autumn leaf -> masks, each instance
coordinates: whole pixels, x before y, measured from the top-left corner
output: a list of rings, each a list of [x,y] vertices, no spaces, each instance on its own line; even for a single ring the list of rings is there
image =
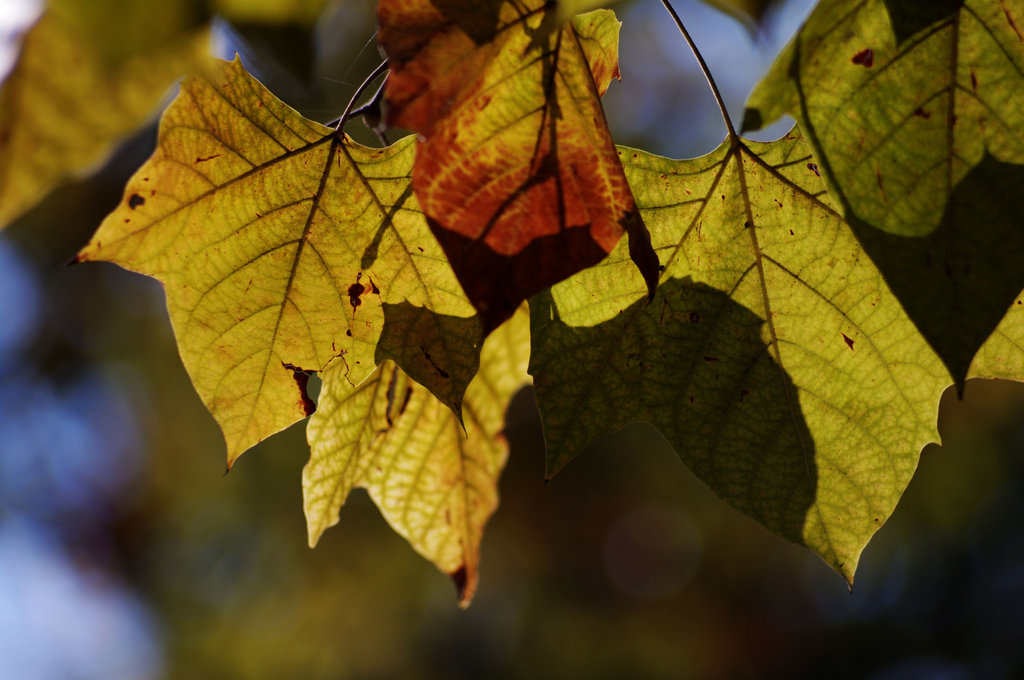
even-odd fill
[[[115,142],[128,134],[150,117],[176,77],[198,64],[208,51],[206,31],[190,0],[166,0],[159,3],[116,0],[49,0],[42,16],[24,37],[17,63],[0,88],[0,229],[37,203],[62,182],[87,172],[105,158]]]
[[[485,333],[498,325],[528,297],[603,258],[627,231],[633,256],[653,291],[658,267],[611,141],[599,99],[617,73],[618,23],[610,11],[598,10],[559,26],[557,5],[540,0],[467,3],[456,0],[383,0],[378,4],[379,38],[392,66],[386,91],[389,124],[413,129],[424,137],[418,148],[413,176],[414,190],[463,288],[482,317]]]
[[[949,377],[838,214],[829,205],[808,148],[795,132],[778,142],[725,144],[701,159],[677,161],[623,149],[626,172],[665,269],[654,301],[646,304],[644,284],[630,268],[621,247],[599,266],[578,274],[530,301],[533,341],[530,368],[545,429],[549,477],[595,439],[638,420],[653,424],[667,437],[685,463],[723,499],[783,537],[811,547],[851,582],[864,544],[891,514],[915,469],[922,446],[936,439],[937,403]]]
[[[410,138],[385,149],[364,148],[330,129],[301,117],[256,82],[238,62],[217,62],[206,75],[187,79],[161,120],[157,150],[128,183],[122,200],[78,258],[82,260],[108,260],[159,279],[164,285],[181,356],[199,394],[224,431],[230,464],[250,446],[309,414],[313,407],[304,390],[306,377],[340,356],[350,383],[360,384],[381,360],[391,359],[458,413],[465,388],[477,370],[479,324],[416,205],[409,177],[415,148]]]
[[[756,128],[787,112],[798,118],[833,194],[862,243],[916,323],[959,382],[965,378],[972,358],[1024,286],[1024,234],[1019,227],[1022,204],[1019,189],[1024,173],[1024,4],[1000,0],[883,2],[879,0],[829,0],[821,2],[749,100],[744,128]]]
[[[324,530],[338,522],[338,513],[352,488],[365,487],[390,525],[420,553],[455,581],[461,605],[467,607],[477,587],[480,543],[484,526],[498,505],[497,482],[509,450],[503,434],[504,414],[513,393],[527,381],[526,368],[529,346],[528,317],[524,308],[488,338],[482,350],[479,373],[464,396],[465,431],[451,411],[390,361],[381,364],[369,379],[353,389],[346,378],[344,365],[332,364],[324,373],[318,411],[311,418],[307,432],[312,456],[303,473],[304,502],[311,547],[316,544]]]
[[[972,363],[967,378],[1002,379],[1020,381],[1024,375],[1024,294],[1021,294],[1013,303],[1005,316],[995,330],[978,351]]]

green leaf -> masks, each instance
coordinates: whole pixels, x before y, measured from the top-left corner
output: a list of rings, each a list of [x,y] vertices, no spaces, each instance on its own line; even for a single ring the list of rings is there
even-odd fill
[[[385,149],[365,149],[337,132],[301,117],[256,82],[238,62],[217,62],[206,75],[188,79],[161,121],[157,151],[128,183],[123,199],[78,258],[85,260],[107,260],[162,280],[182,359],[199,394],[224,431],[230,464],[250,446],[309,414],[312,406],[304,390],[305,375],[342,356],[350,383],[360,384],[381,360],[391,359],[458,413],[465,388],[477,370],[479,325],[414,200],[409,179],[415,147],[411,137]],[[386,320],[386,303],[397,305]]]
[[[50,0],[42,17],[26,34],[16,64],[0,88],[0,229],[36,204],[60,183],[89,171],[106,157],[114,143],[145,122],[178,76],[198,65],[208,52],[204,18],[191,0],[168,0],[154,3],[135,0]]]
[[[978,378],[1001,379],[1020,381],[1024,373],[1024,293],[1014,301],[1000,324],[979,350],[970,368],[967,378]]]
[[[834,198],[909,313],[958,381],[965,379],[971,359],[1024,285],[1024,234],[1019,227],[1022,203],[1019,190],[1024,170],[1024,3],[999,0],[884,2],[879,0],[830,0],[820,3],[750,99],[744,128],[755,128],[789,112],[801,123]]]
[[[468,606],[477,585],[480,543],[484,526],[498,505],[497,482],[509,449],[502,433],[506,408],[513,393],[527,381],[526,366],[529,349],[528,318],[524,308],[491,335],[482,349],[480,371],[465,394],[465,431],[451,411],[391,362],[384,362],[367,380],[354,389],[346,379],[344,365],[333,364],[324,372],[319,407],[307,427],[312,456],[303,473],[304,504],[311,547],[316,544],[324,530],[338,522],[338,514],[352,488],[365,487],[389,524],[419,552],[455,581],[461,605]]]
[[[863,546],[891,513],[914,472],[922,446],[936,439],[936,404],[949,378],[839,216],[827,203],[808,148],[795,133],[772,144],[726,144],[704,158],[680,162],[626,149],[619,153],[664,269],[654,301],[646,303],[644,284],[628,264],[621,247],[599,266],[585,271],[531,300],[532,355],[530,365],[547,440],[549,477],[595,439],[638,420],[651,423],[667,437],[685,463],[723,499],[783,537],[809,546],[851,581]]]

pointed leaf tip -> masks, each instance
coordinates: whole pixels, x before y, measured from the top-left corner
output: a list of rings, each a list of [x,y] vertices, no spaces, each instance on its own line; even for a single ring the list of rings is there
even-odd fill
[[[796,131],[778,142],[726,144],[703,158],[680,162],[624,149],[626,172],[657,251],[670,252],[653,303],[623,244],[598,266],[580,273],[531,301],[532,348],[530,366],[548,449],[548,477],[597,438],[640,420],[656,426],[695,474],[731,505],[750,515],[781,536],[812,548],[849,582],[864,545],[893,510],[913,474],[922,446],[937,439],[935,412],[948,376],[870,260],[864,256],[850,228],[821,197],[823,181],[807,167],[813,160]]]
[[[749,98],[744,129],[787,113],[797,119],[811,145],[832,196],[911,317],[946,365],[955,383],[962,383],[975,356],[1024,284],[1024,232],[1019,227],[1024,201],[1024,89],[1024,3],[1001,0],[908,0],[898,1],[822,0]]]
[[[505,412],[512,395],[526,380],[526,360],[529,344],[528,318],[524,309],[489,337],[481,352],[480,371],[465,393],[465,429],[445,406],[390,361],[385,362],[365,381],[354,388],[334,365],[325,369],[318,411],[311,418],[307,434],[312,452],[303,473],[304,506],[309,534],[314,537],[338,521],[338,513],[352,488],[365,487],[388,523],[420,553],[456,583],[461,606],[467,606],[476,588],[483,530],[498,504],[497,481],[507,458],[508,444],[503,435]]]
[[[457,569],[449,574],[450,577],[455,587],[459,607],[463,609],[468,608],[473,597],[476,585],[474,577],[472,585],[469,582],[466,566],[462,565]]]

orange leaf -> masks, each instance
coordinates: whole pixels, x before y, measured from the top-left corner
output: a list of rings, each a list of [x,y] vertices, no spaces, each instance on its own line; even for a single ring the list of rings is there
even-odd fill
[[[604,258],[626,230],[631,236],[630,251],[652,292],[657,281],[658,264],[611,139],[598,98],[617,74],[618,23],[611,12],[601,9],[557,26],[557,5],[540,0],[468,2],[464,0],[381,0],[378,6],[379,38],[390,59],[391,73],[386,90],[389,124],[413,129],[422,136],[413,172],[413,188],[470,301],[482,316],[485,332],[495,329],[525,299]]]

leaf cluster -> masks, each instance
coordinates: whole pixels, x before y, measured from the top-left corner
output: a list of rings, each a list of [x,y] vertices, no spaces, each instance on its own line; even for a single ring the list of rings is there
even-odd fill
[[[403,128],[417,133],[377,149],[359,145],[344,133],[356,99],[332,127],[307,119],[266,90],[242,65],[202,56],[209,14],[311,22],[321,3],[164,2],[156,13],[54,0],[24,40],[19,61],[0,89],[0,223],[26,210],[62,178],[95,164],[115,139],[143,121],[176,73],[190,73],[161,118],[157,147],[77,260],[108,260],[162,281],[181,356],[198,394],[224,431],[229,465],[254,444],[307,416],[311,458],[302,477],[310,544],[334,523],[350,489],[365,487],[395,530],[455,581],[463,605],[476,590],[482,530],[497,506],[497,483],[508,453],[501,428],[513,393],[532,380],[545,432],[548,478],[599,437],[641,420],[659,428],[688,466],[722,498],[784,538],[809,546],[851,582],[863,547],[895,508],[927,443],[938,440],[936,417],[941,391],[972,377],[1024,379],[1024,201],[1024,4],[1018,0],[822,0],[750,98],[742,129],[755,129],[789,113],[798,125],[775,143],[755,143],[738,136],[723,109],[728,134],[719,148],[700,159],[674,160],[614,145],[599,100],[618,73],[618,23],[611,11],[536,0],[378,0],[379,42],[387,58],[386,84],[359,111],[382,118],[378,131]],[[60,106],[90,97],[78,127],[54,125]],[[108,22],[125,39],[101,44],[89,35],[95,21]],[[324,382],[316,404],[306,388],[314,373]],[[73,82],[62,76],[60,62],[81,65]]]

